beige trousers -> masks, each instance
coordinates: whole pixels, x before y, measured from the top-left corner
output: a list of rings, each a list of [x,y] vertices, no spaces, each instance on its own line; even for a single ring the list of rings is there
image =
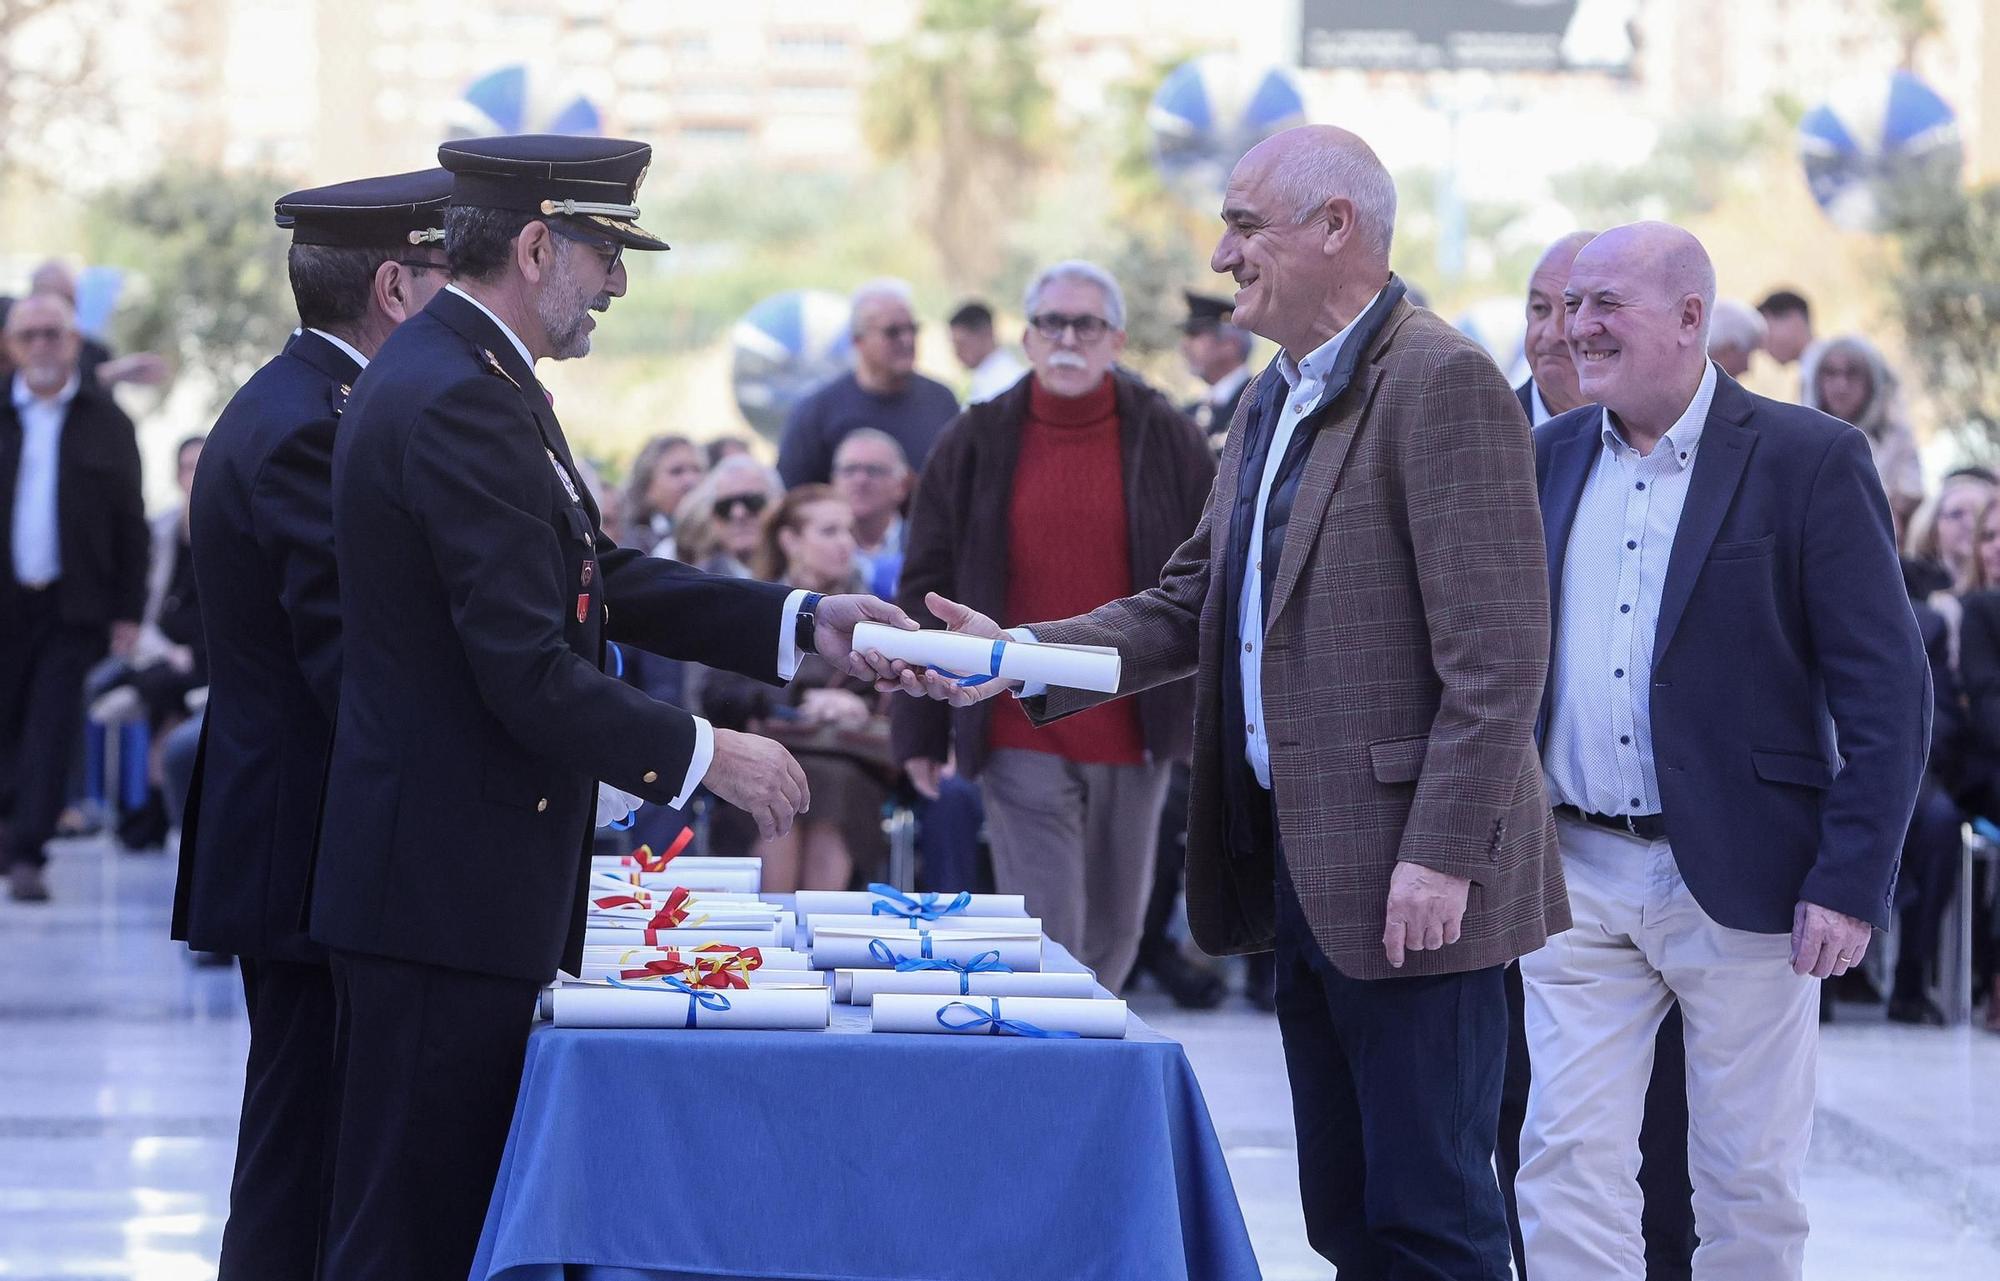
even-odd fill
[[[1784,1281],[1801,1277],[1808,1224],[1800,1188],[1814,1111],[1819,983],[1791,972],[1789,937],[1728,929],[1713,922],[1690,895],[1665,841],[1647,842],[1568,820],[1557,824],[1575,925],[1521,961],[1532,1078],[1516,1190],[1528,1271],[1535,1281],[1644,1281],[1638,1137],[1657,1028],[1671,1000],[1678,999],[1684,1016],[1690,1122],[1689,1162],[1699,1246],[1692,1265],[1696,1281]]]
[[[998,891],[1025,895],[1028,912],[1043,919],[1045,934],[1065,946],[1114,993],[1122,986],[1136,959],[1155,867],[1159,823],[1168,781],[1167,764],[1116,765],[1078,764],[1052,754],[1020,749],[997,749],[990,754],[980,777]]]

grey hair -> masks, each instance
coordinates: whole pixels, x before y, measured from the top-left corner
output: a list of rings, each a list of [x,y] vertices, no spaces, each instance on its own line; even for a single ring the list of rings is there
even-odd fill
[[[1331,199],[1343,196],[1352,201],[1367,242],[1386,261],[1390,253],[1397,210],[1397,193],[1393,177],[1372,150],[1357,138],[1348,143],[1307,148],[1294,160],[1279,167],[1273,176],[1277,197],[1290,206],[1293,225],[1306,223]]]
[[[900,441],[885,431],[871,427],[858,427],[849,431],[835,448],[835,459],[851,443],[875,443],[885,446],[891,453],[897,465],[906,473],[909,469],[908,455]]]
[[[908,307],[913,306],[913,292],[909,282],[893,277],[881,277],[866,282],[854,290],[850,296],[850,330],[854,329],[855,319],[866,304],[878,301],[893,301]]]
[[[1746,352],[1760,348],[1768,332],[1768,324],[1763,316],[1747,304],[1735,299],[1723,299],[1715,302],[1710,318],[1707,346],[1711,351],[1719,347],[1734,347]]]
[[[1126,311],[1122,291],[1110,273],[1093,263],[1083,260],[1066,260],[1045,268],[1035,276],[1024,293],[1023,314],[1031,318],[1038,313],[1041,294],[1052,284],[1059,282],[1093,285],[1099,289],[1105,301],[1106,319],[1112,328],[1121,331],[1125,329]]]

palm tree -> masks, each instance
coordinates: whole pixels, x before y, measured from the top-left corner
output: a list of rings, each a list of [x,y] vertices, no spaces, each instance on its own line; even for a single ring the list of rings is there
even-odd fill
[[[947,281],[956,289],[985,284],[1002,260],[1005,223],[1021,208],[1031,179],[1049,147],[1051,93],[1040,75],[1035,33],[1039,13],[1028,0],[927,0],[915,29],[907,38],[881,49],[864,101],[863,128],[870,145],[882,158],[907,164],[917,182],[919,222],[936,249]]]

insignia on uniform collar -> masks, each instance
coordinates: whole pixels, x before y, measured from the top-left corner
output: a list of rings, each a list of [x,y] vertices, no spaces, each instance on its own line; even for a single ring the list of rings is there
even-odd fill
[[[341,383],[336,386],[332,399],[332,406],[337,417],[343,414],[352,390],[351,384]]]
[[[504,378],[519,391],[521,386],[504,367],[497,356],[489,349],[482,348],[481,353],[488,371]]]
[[[544,449],[557,476],[568,496],[573,503],[580,503],[580,495],[569,475],[551,450]]]

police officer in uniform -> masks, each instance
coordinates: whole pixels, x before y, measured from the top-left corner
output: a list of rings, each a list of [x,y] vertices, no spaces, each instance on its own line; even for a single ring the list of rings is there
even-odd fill
[[[341,639],[332,541],[331,455],[350,388],[388,334],[444,285],[442,222],[450,175],[436,169],[291,193],[276,203],[277,222],[292,231],[289,271],[301,328],[231,399],[209,435],[190,501],[191,542],[209,652],[210,694],[182,831],[173,933],[200,950],[238,954],[252,1031],[236,1164],[220,1264],[220,1281],[310,1281],[316,1274],[324,1201],[325,1140],[332,1116],[334,1000],[325,951],[304,934],[306,888],[339,686]]]
[[[325,1276],[430,1281],[467,1274],[510,1124],[537,989],[581,960],[593,797],[602,783],[650,802],[682,806],[698,784],[752,814],[767,837],[785,831],[809,800],[800,767],[774,741],[714,728],[601,670],[607,640],[779,683],[809,649],[863,678],[894,678],[850,650],[853,625],[868,618],[913,627],[895,608],[868,596],[825,597],[706,574],[615,545],[605,535],[534,364],[586,354],[597,313],[626,291],[624,252],[668,247],[639,225],[636,198],[651,148],[618,139],[529,136],[453,141],[438,153],[455,178],[445,224],[451,284],[389,340],[354,389],[334,452],[334,527],[343,616],[343,681],[312,900],[312,936],[332,949],[343,1091]]]
[[[1252,374],[1248,361],[1252,348],[1252,335],[1228,322],[1234,308],[1230,300],[1184,290],[1189,313],[1182,324],[1182,352],[1191,373],[1207,384],[1207,392],[1184,407],[1184,411],[1207,436],[1218,455]]]

